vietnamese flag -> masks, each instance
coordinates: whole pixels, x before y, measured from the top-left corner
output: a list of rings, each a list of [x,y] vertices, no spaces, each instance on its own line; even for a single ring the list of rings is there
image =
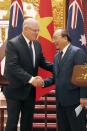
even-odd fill
[[[52,5],[51,0],[40,0],[39,9],[39,13],[37,17],[38,21],[39,19],[40,24],[40,28],[41,32],[40,32],[38,40],[40,41],[42,47],[43,53],[45,58],[51,62],[53,62],[55,53],[56,53],[56,49],[53,43],[52,44],[52,40],[54,29],[53,17],[52,12]],[[37,87],[36,90],[36,100],[37,100],[42,96],[46,94],[51,90],[55,88],[55,86],[50,86],[52,87],[48,87],[44,89],[41,88],[43,87]],[[39,70],[39,74],[37,74],[43,77],[41,78],[46,78],[53,75],[52,74],[52,73],[49,72],[40,68]]]

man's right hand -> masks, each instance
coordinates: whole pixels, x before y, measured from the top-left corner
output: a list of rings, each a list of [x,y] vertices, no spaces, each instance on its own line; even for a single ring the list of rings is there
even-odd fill
[[[40,76],[36,76],[36,78],[35,76],[32,82],[32,85],[35,87],[43,86],[44,85],[44,81],[43,80]]]

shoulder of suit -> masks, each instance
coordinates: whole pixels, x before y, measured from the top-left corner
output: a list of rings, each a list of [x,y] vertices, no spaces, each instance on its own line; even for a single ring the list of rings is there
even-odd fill
[[[38,45],[38,47],[42,48],[41,45],[41,43],[37,40],[33,42],[35,44],[33,45]]]
[[[78,53],[86,55],[85,51],[81,48],[71,45],[71,52],[75,54]]]
[[[17,42],[20,37],[20,36],[21,35],[17,36],[9,40],[8,42],[15,43]]]
[[[37,40],[33,42],[39,44],[41,45],[39,41]]]
[[[81,50],[82,50],[82,49],[76,46],[72,45],[71,46],[72,50],[76,51]]]
[[[54,57],[54,60],[58,55],[58,53],[56,53]]]

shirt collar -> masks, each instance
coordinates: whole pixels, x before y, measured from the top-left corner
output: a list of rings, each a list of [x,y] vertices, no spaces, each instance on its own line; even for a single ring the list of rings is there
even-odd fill
[[[70,44],[69,44],[62,50],[63,52],[63,54],[65,54],[67,49],[68,48]]]
[[[27,45],[30,41],[30,40],[26,38],[26,37],[22,32],[22,34],[24,38],[27,43]]]

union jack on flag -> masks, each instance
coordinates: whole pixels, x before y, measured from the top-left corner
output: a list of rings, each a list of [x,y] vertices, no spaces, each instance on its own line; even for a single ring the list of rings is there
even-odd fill
[[[70,0],[69,6],[68,19],[67,24],[67,28],[72,40],[71,44],[72,42],[72,44],[81,48],[84,49],[85,53],[86,51],[86,39],[84,29],[84,22],[83,13],[82,4],[82,0]]]
[[[23,8],[22,1],[20,0],[11,0],[11,2],[10,14],[9,23],[8,36],[8,40],[9,40],[19,35],[22,31],[22,26],[24,18],[23,17]],[[5,56],[4,58],[1,62],[1,64],[0,62],[1,66],[0,64],[1,68],[0,67],[2,75],[4,71],[4,70]]]
[[[24,18],[23,17],[23,8],[22,1],[20,0],[12,0],[11,3],[10,14],[9,25],[8,36],[8,40],[12,38],[17,36],[18,35],[22,32],[22,26]]]

